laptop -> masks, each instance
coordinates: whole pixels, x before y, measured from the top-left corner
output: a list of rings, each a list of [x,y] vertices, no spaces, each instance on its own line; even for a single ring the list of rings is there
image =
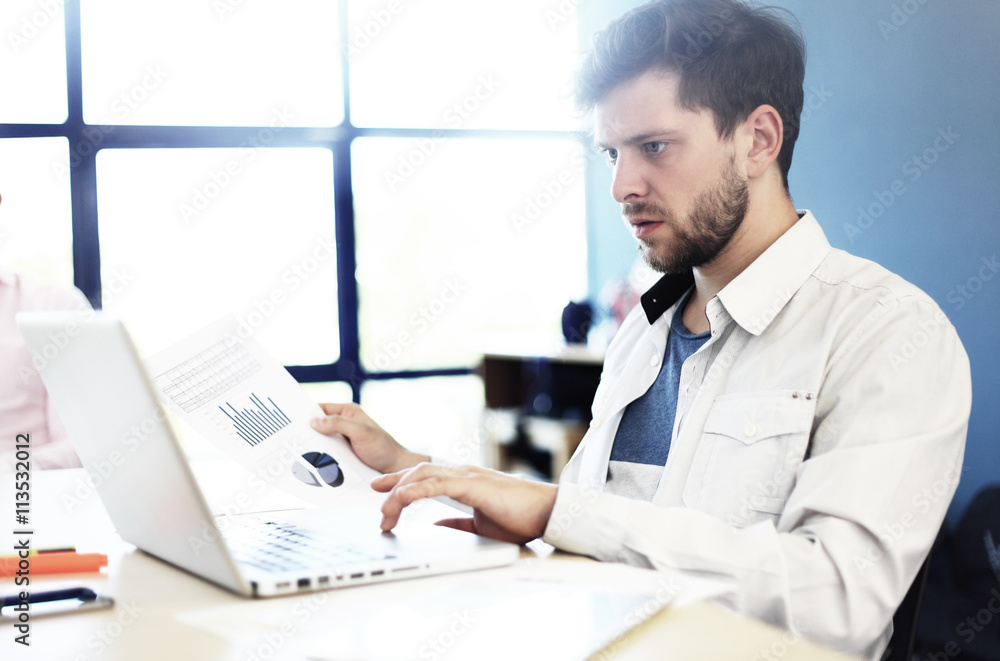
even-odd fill
[[[380,532],[378,510],[348,505],[241,515],[216,520],[208,506],[144,366],[122,322],[106,312],[37,312],[17,314],[17,321],[36,366],[85,468],[96,478],[98,493],[121,538],[155,557],[246,597],[266,597],[511,564],[519,557],[519,546],[435,525],[402,525],[390,534]]]

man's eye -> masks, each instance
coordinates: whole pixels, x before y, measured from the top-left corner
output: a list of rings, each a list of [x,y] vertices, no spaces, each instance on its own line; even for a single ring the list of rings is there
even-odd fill
[[[648,152],[652,154],[658,154],[665,150],[666,144],[662,142],[652,142],[645,145]]]
[[[614,163],[617,159],[618,154],[617,150],[613,149],[604,149],[604,153],[607,158],[609,162]]]

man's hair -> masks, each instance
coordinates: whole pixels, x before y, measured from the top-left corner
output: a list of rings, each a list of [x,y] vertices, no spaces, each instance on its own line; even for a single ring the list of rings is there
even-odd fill
[[[784,21],[780,9],[751,7],[738,0],[654,0],[627,13],[596,34],[593,45],[577,76],[576,98],[581,109],[590,110],[617,86],[635,79],[649,71],[671,72],[679,76],[679,105],[688,110],[711,109],[719,137],[726,139],[760,105],[769,104],[778,111],[784,126],[784,138],[777,160],[786,190],[794,145],[799,133],[805,63],[805,43],[794,19]]]

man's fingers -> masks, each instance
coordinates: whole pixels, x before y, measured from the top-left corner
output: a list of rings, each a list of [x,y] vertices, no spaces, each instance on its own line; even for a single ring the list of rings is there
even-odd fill
[[[395,473],[387,473],[372,479],[370,484],[375,491],[382,492],[389,492],[405,475],[407,471],[400,471]]]
[[[442,495],[446,495],[461,501],[464,494],[466,481],[453,475],[457,470],[428,464],[423,464],[406,472],[393,474],[400,476],[381,509],[383,516],[381,527],[384,532],[395,527],[404,508],[421,499]]]
[[[336,433],[340,433],[350,439],[359,435],[365,428],[364,424],[353,419],[337,414],[331,414],[321,418],[317,417],[310,420],[310,425],[319,432],[330,435]]]
[[[319,405],[324,412],[328,415],[347,416],[353,412],[356,406],[354,403],[320,403]]]

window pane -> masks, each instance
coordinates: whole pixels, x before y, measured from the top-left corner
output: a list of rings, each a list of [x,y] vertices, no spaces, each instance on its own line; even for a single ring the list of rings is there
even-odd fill
[[[471,365],[477,363],[491,333],[527,333],[559,336],[562,307],[586,294],[586,250],[582,148],[574,140],[423,140],[367,138],[354,141],[353,150],[362,363],[369,369],[379,371]]]
[[[0,252],[0,268],[25,273],[49,282],[68,286],[73,284],[71,201],[68,172],[60,168],[68,161],[68,141],[63,138],[26,138],[0,140]]]
[[[67,99],[64,13],[62,2],[40,2],[36,0],[4,0],[0,9],[0,34],[4,35],[5,44],[0,50],[0,89],[4,90],[0,98],[0,123],[63,123],[67,116]]]
[[[351,386],[343,382],[315,382],[311,383],[302,383],[301,385],[311,399],[317,403],[331,402],[338,403],[348,402],[352,401],[353,393]]]
[[[560,10],[555,3],[540,3],[535,0],[511,0],[490,3],[452,0],[388,3],[383,0],[351,0],[348,52],[351,75],[351,121],[358,126],[488,129],[571,129],[566,90],[577,62],[578,49],[575,11]]]
[[[366,412],[408,449],[450,461],[477,464],[483,464],[480,427],[485,404],[482,382],[477,376],[463,377],[445,377],[367,382],[362,388],[361,403]]]
[[[335,126],[342,121],[342,89],[338,42],[337,3],[326,0],[257,0],[250,2],[175,0],[168,2],[136,2],[132,0],[92,0],[82,3],[83,44],[84,112],[86,122],[94,124]]]
[[[282,364],[317,364],[333,362],[339,355],[332,157],[326,149],[264,149],[253,151],[231,149],[139,149],[135,150],[104,150],[98,153],[98,194],[104,307],[118,313],[130,325],[145,354],[157,350],[197,330],[224,315],[233,313]]]

